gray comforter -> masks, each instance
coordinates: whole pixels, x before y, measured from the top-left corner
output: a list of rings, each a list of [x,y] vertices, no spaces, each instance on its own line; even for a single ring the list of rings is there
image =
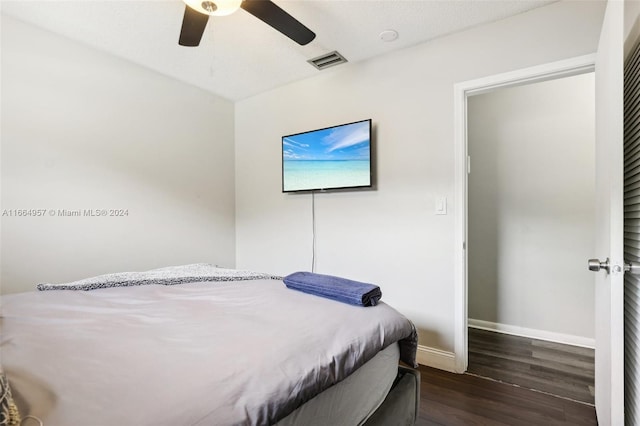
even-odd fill
[[[415,363],[416,334],[411,322],[383,302],[374,307],[357,307],[287,289],[281,281],[270,279],[187,283],[169,286],[141,285],[84,291],[55,291],[33,292],[4,296],[2,300],[0,351],[2,365],[12,385],[18,405],[28,414],[39,416],[46,425],[261,425],[274,423],[317,394],[345,378],[382,349],[397,341],[402,341],[404,362]]]

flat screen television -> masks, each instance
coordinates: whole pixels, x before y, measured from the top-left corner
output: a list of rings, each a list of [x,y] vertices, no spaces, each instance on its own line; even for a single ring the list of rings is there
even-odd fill
[[[359,121],[290,135],[282,136],[282,192],[291,192],[356,188],[368,188],[372,186],[371,165],[371,144],[372,126],[371,119]]]

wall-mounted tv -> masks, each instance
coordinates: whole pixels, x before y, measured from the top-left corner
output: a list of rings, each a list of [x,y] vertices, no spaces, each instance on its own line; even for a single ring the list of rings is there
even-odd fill
[[[282,192],[289,192],[357,188],[366,188],[372,186],[371,168],[371,142],[372,128],[371,119],[370,119],[289,135],[282,137]]]

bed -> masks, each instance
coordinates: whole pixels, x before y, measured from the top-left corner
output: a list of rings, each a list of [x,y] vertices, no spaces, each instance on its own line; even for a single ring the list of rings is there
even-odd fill
[[[384,302],[372,307],[353,306],[286,288],[279,277],[200,265],[208,274],[173,273],[165,282],[132,280],[118,284],[91,279],[69,287],[45,286],[36,291],[3,296],[1,304],[0,343],[1,364],[10,385],[13,398],[22,416],[36,416],[45,425],[340,425],[414,424],[419,398],[419,374],[415,369],[416,332],[412,323]]]

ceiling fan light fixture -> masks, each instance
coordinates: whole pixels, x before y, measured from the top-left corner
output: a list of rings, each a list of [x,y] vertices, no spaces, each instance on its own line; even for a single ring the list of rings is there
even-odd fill
[[[203,14],[215,16],[225,16],[233,13],[240,8],[242,1],[243,0],[182,0],[191,8]]]

